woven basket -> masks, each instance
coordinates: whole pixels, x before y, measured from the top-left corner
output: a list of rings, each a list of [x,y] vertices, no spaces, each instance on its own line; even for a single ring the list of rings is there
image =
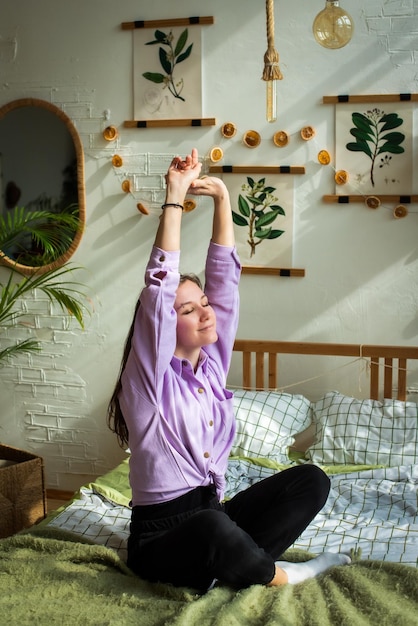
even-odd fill
[[[0,444],[0,538],[7,537],[34,524],[44,518],[46,514],[46,494],[45,490],[43,460],[39,457],[28,452]]]

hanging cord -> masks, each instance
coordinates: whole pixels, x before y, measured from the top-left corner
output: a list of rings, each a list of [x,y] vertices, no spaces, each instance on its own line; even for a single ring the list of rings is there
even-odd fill
[[[369,369],[369,360],[362,356],[355,359],[341,365],[337,366],[313,376],[304,379],[300,379],[293,383],[292,383],[278,387],[265,389],[267,388],[263,387],[260,388],[251,386],[251,391],[268,391],[283,392],[297,386],[324,378],[331,373],[341,370],[359,362],[363,365],[359,374],[359,387],[360,385],[360,377],[362,371],[367,373]],[[248,388],[239,385],[228,385],[228,388],[232,390],[244,390]]]
[[[266,13],[267,41],[268,47],[264,57],[264,68],[262,78],[265,81],[282,80],[283,76],[279,67],[279,55],[274,44],[274,0],[266,0]]]
[[[250,388],[239,385],[232,385],[228,384],[228,388],[232,390],[270,391],[279,392],[285,392],[292,389],[292,388],[324,378],[330,374],[349,367],[357,363],[359,364],[358,383],[359,393],[361,394],[362,391],[361,382],[363,375],[368,376],[371,368],[370,358],[364,356],[362,353],[363,346],[360,344],[360,356],[354,359],[313,376],[304,379],[300,379],[295,382],[285,385],[273,388],[251,386]],[[395,370],[395,366],[379,362],[379,368],[383,371],[387,368],[393,371]],[[407,368],[402,368],[398,365],[398,371],[402,371],[406,374],[411,371]]]

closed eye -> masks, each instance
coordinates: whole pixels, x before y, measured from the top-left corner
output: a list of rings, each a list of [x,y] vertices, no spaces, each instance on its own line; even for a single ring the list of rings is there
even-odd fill
[[[193,313],[195,310],[195,306],[194,306],[190,303],[184,303],[180,306],[179,310],[181,311],[181,315],[187,315]],[[201,305],[202,307],[206,307],[210,306],[210,304],[206,295],[203,295],[201,301]]]

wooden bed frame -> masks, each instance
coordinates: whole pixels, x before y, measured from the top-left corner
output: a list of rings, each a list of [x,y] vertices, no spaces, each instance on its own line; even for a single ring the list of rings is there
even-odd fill
[[[279,365],[280,355],[287,354],[315,355],[366,358],[370,363],[370,379],[369,398],[378,399],[382,388],[384,398],[392,398],[395,379],[397,391],[396,399],[405,401],[407,397],[407,384],[408,360],[418,360],[418,347],[409,346],[375,345],[304,342],[258,340],[248,340],[236,339],[233,351],[242,353],[242,380],[244,389],[279,389]],[[251,374],[254,369],[255,377]],[[383,376],[379,375],[383,369]]]
[[[371,399],[378,399],[382,387],[380,374],[383,368],[383,397],[391,398],[395,379],[397,383],[397,399],[405,401],[407,394],[407,381],[408,359],[418,361],[418,347],[327,343],[280,341],[236,339],[233,351],[242,355],[241,382],[240,387],[247,389],[280,389],[279,378],[279,371],[280,355],[291,354],[348,357],[363,357],[369,360],[370,366],[370,386],[369,390]],[[61,504],[71,498],[74,493],[67,491],[48,489],[47,496],[52,505]],[[311,442],[311,428],[307,434],[299,434],[294,449],[304,451]],[[397,371],[397,381],[394,376]]]

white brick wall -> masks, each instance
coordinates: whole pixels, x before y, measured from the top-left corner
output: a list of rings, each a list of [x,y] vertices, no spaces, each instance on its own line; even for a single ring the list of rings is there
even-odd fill
[[[15,414],[21,421],[22,446],[44,457],[46,464],[47,486],[63,489],[72,489],[108,469],[107,460],[100,451],[106,449],[104,429],[98,434],[96,423],[90,419],[90,394],[82,375],[72,369],[72,347],[83,345],[87,360],[89,342],[104,343],[107,339],[100,333],[100,311],[95,313],[87,323],[87,330],[81,331],[69,318],[58,311],[40,294],[34,294],[32,298],[20,303],[23,310],[28,311],[27,317],[1,337],[2,346],[30,336],[38,338],[43,346],[40,354],[24,355],[12,361],[2,369],[1,378],[4,384],[14,389]],[[125,176],[131,180],[134,200],[159,204],[163,198],[164,174],[172,154],[150,154],[144,151],[136,152],[133,146],[124,144],[123,128],[116,142],[106,142],[101,134],[107,124],[103,114],[97,112],[94,91],[65,85],[43,86],[27,82],[23,84],[8,84],[7,100],[24,97],[40,98],[52,102],[63,109],[73,121],[80,135],[88,159],[108,159],[110,168],[111,157],[116,153],[123,157],[123,168],[113,170],[116,179],[115,194]],[[366,0],[362,9],[363,23],[355,25],[379,40],[395,66],[411,65],[418,54],[418,0]],[[94,212],[94,207],[87,207],[87,214]],[[9,59],[5,53],[8,49],[4,48],[3,61]],[[343,5],[350,11],[349,1]]]

